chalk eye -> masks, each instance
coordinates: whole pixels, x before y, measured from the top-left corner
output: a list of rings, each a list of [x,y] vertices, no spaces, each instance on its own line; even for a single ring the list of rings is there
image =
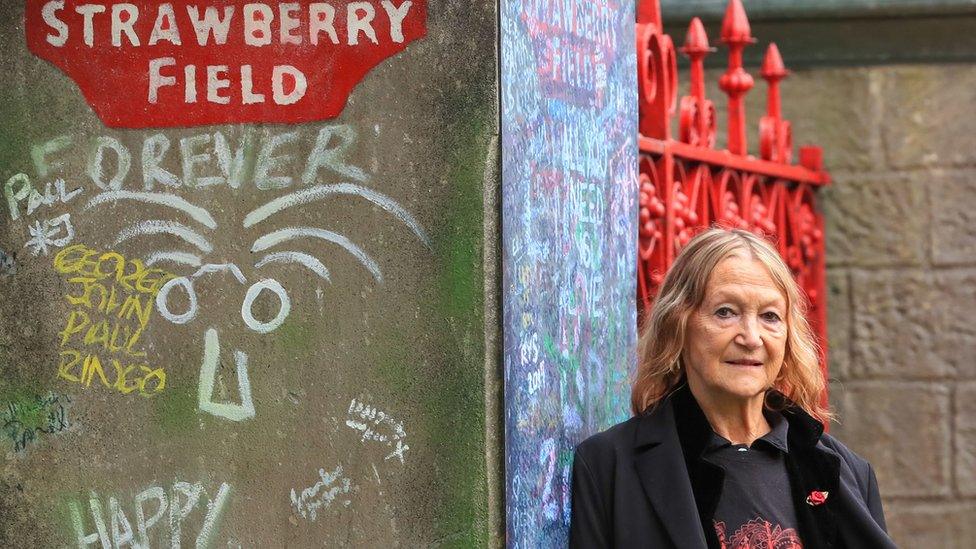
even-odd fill
[[[198,311],[198,307],[197,296],[194,289],[192,281],[186,277],[178,277],[169,281],[161,288],[156,297],[156,305],[161,315],[168,320],[176,324],[185,324],[194,318]],[[176,314],[172,312],[169,306],[168,300],[171,290],[178,286],[182,287],[187,294],[189,305],[186,311],[181,314]]]
[[[264,279],[250,286],[246,294],[241,311],[242,319],[249,328],[260,333],[268,333],[279,327],[286,319],[290,311],[290,299],[287,293],[280,283],[272,279]],[[279,311],[273,319],[267,322],[263,322],[255,318],[252,311],[253,304],[263,290],[268,290],[276,294],[280,303]]]

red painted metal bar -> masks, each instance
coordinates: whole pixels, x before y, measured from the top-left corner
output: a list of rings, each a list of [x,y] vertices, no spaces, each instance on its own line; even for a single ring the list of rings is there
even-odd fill
[[[728,71],[719,79],[719,87],[729,96],[728,105],[728,150],[734,154],[745,155],[747,148],[744,96],[754,85],[752,76],[742,67],[742,54],[744,47],[756,41],[751,35],[751,30],[744,9],[739,1],[734,0],[729,2],[721,30],[721,41],[729,47]]]
[[[801,165],[788,165],[747,156],[735,155],[726,150],[705,149],[677,141],[665,141],[639,136],[639,145],[641,152],[655,154],[664,154],[665,150],[669,150],[677,158],[689,161],[706,163],[727,168],[752,171],[760,175],[791,180],[792,181],[822,185],[830,183],[830,174],[822,170],[810,169]]]
[[[779,84],[789,74],[775,44],[769,45],[759,74],[767,84],[767,107],[759,122],[759,157],[748,155],[745,97],[755,84],[742,63],[742,50],[754,40],[741,0],[729,0],[720,37],[729,50],[728,69],[717,82],[728,98],[727,150],[716,150],[717,119],[714,104],[706,96],[703,58],[714,51],[699,18],[691,20],[682,51],[690,60],[689,94],[678,101],[676,51],[670,37],[662,32],[660,7],[657,0],[642,0],[638,7],[637,33],[639,94],[640,204],[638,260],[638,307],[645,312],[674,257],[699,229],[715,224],[752,230],[773,241],[805,292],[809,305],[808,316],[826,350],[826,318],[823,219],[816,202],[816,189],[831,180],[823,167],[820,147],[799,147],[799,164],[793,164],[793,138],[790,122],[783,119]],[[678,114],[678,138],[670,135],[673,115]]]

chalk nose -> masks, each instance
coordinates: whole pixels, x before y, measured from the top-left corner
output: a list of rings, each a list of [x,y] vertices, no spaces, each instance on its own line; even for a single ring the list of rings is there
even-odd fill
[[[215,383],[216,371],[219,364],[220,349],[219,334],[216,328],[211,327],[205,331],[203,356],[198,389],[198,403],[199,409],[215,416],[238,422],[255,417],[252,394],[247,371],[248,355],[240,350],[235,350],[235,362],[241,404],[227,403],[217,403],[212,400]]]

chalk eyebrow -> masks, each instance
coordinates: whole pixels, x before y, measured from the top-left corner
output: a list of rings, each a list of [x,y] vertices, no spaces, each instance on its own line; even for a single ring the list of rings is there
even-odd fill
[[[120,232],[115,242],[116,246],[129,239],[144,235],[167,234],[178,237],[186,242],[195,246],[203,253],[209,253],[213,251],[212,245],[201,235],[186,225],[176,222],[161,220],[146,220],[131,225]]]
[[[325,240],[339,245],[356,258],[372,275],[377,282],[382,282],[383,278],[380,268],[374,260],[363,250],[346,237],[331,231],[310,227],[289,227],[265,235],[256,240],[251,249],[252,253],[264,251],[276,245],[288,241],[308,237]]]
[[[304,253],[293,251],[285,251],[266,255],[259,261],[255,264],[255,268],[260,268],[270,263],[295,263],[306,267],[325,280],[331,283],[331,279],[330,272],[321,261],[314,257]]]
[[[163,251],[161,252],[152,252],[147,258],[145,264],[151,266],[163,261],[166,261],[197,267],[201,266],[203,259],[196,255],[188,253],[175,251]]]
[[[388,196],[361,186],[349,183],[341,183],[332,185],[318,185],[279,197],[248,213],[243,222],[243,227],[248,228],[263,221],[272,215],[288,208],[324,199],[334,195],[353,195],[361,197],[375,204],[393,215],[410,228],[413,232],[428,248],[432,248],[430,238],[413,216]]]
[[[87,210],[95,206],[108,202],[114,202],[120,200],[130,200],[165,206],[184,212],[196,221],[211,229],[216,228],[217,224],[208,211],[201,207],[192,204],[181,197],[173,194],[161,193],[124,191],[120,190],[103,192],[95,196],[83,208]]]

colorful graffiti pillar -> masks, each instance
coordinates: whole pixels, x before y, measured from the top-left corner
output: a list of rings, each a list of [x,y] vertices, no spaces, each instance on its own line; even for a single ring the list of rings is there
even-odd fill
[[[507,541],[511,547],[554,547],[566,545],[570,510],[570,478],[574,446],[584,438],[628,417],[629,377],[635,364],[635,330],[637,182],[637,92],[633,4],[601,0],[576,0],[554,3],[537,0],[505,0],[500,4],[501,70],[503,268]]]

